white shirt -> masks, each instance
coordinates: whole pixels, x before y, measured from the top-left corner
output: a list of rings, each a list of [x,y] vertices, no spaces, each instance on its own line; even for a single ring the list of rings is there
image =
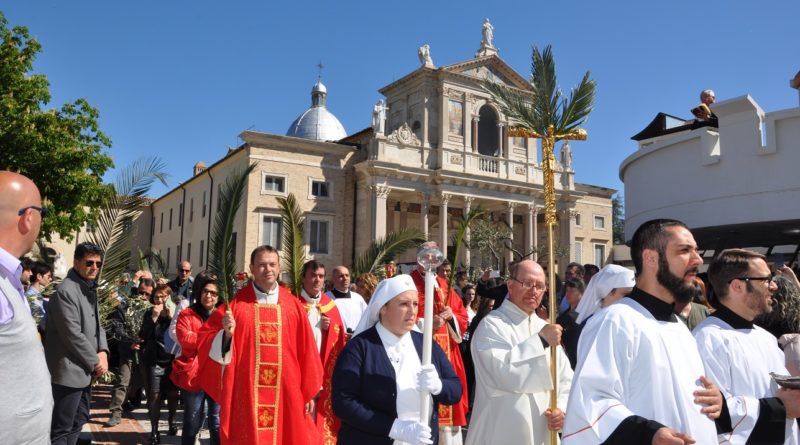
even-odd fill
[[[539,445],[550,444],[550,434],[544,413],[549,407],[550,392],[553,387],[549,370],[550,350],[544,346],[538,334],[547,323],[535,314],[528,315],[507,298],[499,308],[493,311],[482,320],[470,341],[476,376],[476,395],[466,445],[502,444]],[[557,406],[564,412],[572,380],[572,372],[568,359],[560,346],[556,346],[558,383]]]
[[[336,305],[346,329],[349,329],[355,331],[363,315],[367,308],[367,304],[362,296],[356,292],[350,291],[350,298],[342,298],[336,299],[332,292],[327,292],[326,295],[333,300]]]
[[[420,407],[421,393],[416,390],[416,377],[421,368],[421,361],[412,340],[410,332],[399,337],[389,331],[379,321],[376,325],[376,329],[389,359],[395,371],[397,390],[396,404],[397,418],[403,420],[418,420],[420,416]],[[407,444],[404,442],[395,440],[394,445]]]
[[[712,315],[699,324],[693,331],[708,378],[715,382],[725,396],[733,428],[731,433],[719,435],[720,443],[745,444],[750,436],[759,416],[759,399],[774,397],[779,387],[771,378],[769,372],[787,376],[783,353],[778,346],[774,336],[762,328],[754,325],[750,328],[735,329],[725,321]],[[797,445],[797,427],[794,419],[786,419],[785,434],[785,445]]]
[[[630,298],[624,299],[596,313],[587,323],[580,337],[574,383],[570,394],[562,440],[565,445],[602,443],[615,431],[621,422],[631,415],[638,415],[690,435],[700,444],[714,444],[717,440],[715,423],[700,412],[702,406],[695,404],[693,392],[704,388],[698,378],[705,372],[691,332],[682,321],[659,321],[643,306]]]
[[[321,294],[312,297],[303,289],[301,292],[301,296],[306,303],[312,305],[307,308],[307,317],[311,327],[317,347],[319,352],[321,348],[321,343],[322,331],[320,325],[321,318],[320,303]]]

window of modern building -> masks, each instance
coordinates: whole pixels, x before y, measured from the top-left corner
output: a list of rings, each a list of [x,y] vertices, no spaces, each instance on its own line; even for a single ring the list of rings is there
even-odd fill
[[[205,191],[203,191],[202,206],[201,216],[203,219],[206,215],[207,203],[207,192]]]
[[[160,233],[163,233],[163,226],[164,218],[164,214],[165,213],[161,212],[160,217]]]
[[[309,235],[309,239],[310,253],[323,254],[329,254],[329,235],[328,237],[329,222],[320,220],[310,220],[309,223],[310,230]]]
[[[170,263],[171,255],[171,251],[169,247],[167,249],[167,254],[165,266],[166,270],[163,272],[166,274],[168,272]]]
[[[192,197],[190,200],[190,202],[189,221],[192,222],[193,220],[194,205],[193,204],[194,202]]]
[[[178,222],[178,226],[179,228],[182,224],[183,216],[183,203],[180,203],[179,206]]]
[[[187,251],[186,260],[190,262],[191,262],[191,259],[192,245],[190,241],[188,244],[187,242]]]
[[[199,262],[199,266],[202,267],[204,266],[204,261],[205,251],[204,244],[204,240],[200,240],[200,247],[199,256],[200,254]]]
[[[168,230],[172,231],[173,215],[173,208],[170,208],[169,211],[169,219]]]
[[[182,247],[183,246],[180,245],[176,246],[176,270],[179,266],[181,261],[182,253]]]

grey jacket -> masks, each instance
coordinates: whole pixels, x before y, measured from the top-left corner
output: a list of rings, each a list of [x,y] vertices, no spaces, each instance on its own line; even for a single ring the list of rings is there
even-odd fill
[[[52,379],[52,383],[73,388],[84,388],[90,384],[94,368],[99,363],[98,352],[102,351],[109,352],[105,333],[100,324],[96,293],[89,283],[82,279],[74,269],[70,269],[67,276],[58,287],[55,295],[50,299],[46,329],[48,334],[45,338],[45,355]]]

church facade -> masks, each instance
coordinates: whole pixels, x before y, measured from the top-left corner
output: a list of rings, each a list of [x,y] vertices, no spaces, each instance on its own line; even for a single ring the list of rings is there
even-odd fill
[[[482,208],[492,220],[510,227],[516,251],[527,253],[547,244],[543,214],[543,177],[537,140],[508,136],[509,121],[479,84],[486,79],[530,95],[529,83],[500,58],[484,32],[484,40],[473,59],[441,67],[434,66],[427,45],[420,49],[420,67],[379,90],[384,99],[374,106],[372,127],[348,135],[327,107],[327,90],[320,80],[312,89],[312,106],[293,122],[286,136],[245,130],[240,136],[244,143],[210,166],[196,165],[191,178],[154,201],[143,216],[149,223],[149,236],[139,236],[166,258],[170,276],[182,258],[192,262],[196,271],[207,267],[208,249],[221,185],[232,171],[256,163],[242,207],[235,220],[237,269],[246,270],[251,250],[261,244],[281,245],[282,232],[278,199],[293,194],[305,216],[304,238],[308,255],[331,267],[341,264],[351,265],[373,240],[406,227],[418,228],[446,250],[460,218],[474,208]],[[558,258],[560,271],[570,261],[603,265],[612,259],[612,189],[575,182],[569,143],[561,145],[555,174],[559,218],[557,243],[563,255]],[[487,261],[477,253],[464,248],[459,262],[468,265]],[[412,251],[397,262],[414,262]],[[501,263],[511,260],[510,250]]]

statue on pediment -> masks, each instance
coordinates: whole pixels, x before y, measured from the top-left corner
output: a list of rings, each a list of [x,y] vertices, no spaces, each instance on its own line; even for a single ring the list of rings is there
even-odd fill
[[[382,99],[377,102],[373,108],[372,119],[372,127],[376,135],[377,134],[384,134],[385,130],[385,125],[386,117],[388,108]]]
[[[418,55],[420,62],[423,66],[430,67],[434,67],[430,54],[430,48],[428,44],[425,44],[420,47],[418,51]]]
[[[490,21],[487,17],[483,24],[482,32],[483,38],[482,42],[482,46],[489,47],[493,47],[493,42],[492,44],[493,36],[493,31],[494,29],[490,22]]]

